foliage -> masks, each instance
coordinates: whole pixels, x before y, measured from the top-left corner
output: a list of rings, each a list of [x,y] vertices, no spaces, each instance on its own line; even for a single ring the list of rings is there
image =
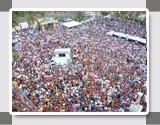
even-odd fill
[[[39,16],[43,17],[49,13],[52,13],[49,11],[13,11],[12,14],[12,26],[14,26],[18,25],[18,22],[19,18],[24,17],[22,18],[26,18],[24,19],[29,23],[27,24],[31,25],[36,21],[38,23],[37,17]]]
[[[145,11],[114,11],[113,14],[113,16],[118,17],[124,18],[129,20],[133,20],[139,22],[144,25],[146,24],[146,18],[141,19],[140,16],[141,15],[145,15],[146,14]]]
[[[17,52],[13,52],[15,53],[12,53],[12,58],[16,58],[20,56],[19,55]]]
[[[76,11],[75,14],[74,20],[79,21],[79,22],[85,20],[86,20],[85,12],[81,11]]]
[[[114,13],[113,11],[113,16],[116,17],[120,17],[120,11],[115,11]]]
[[[104,17],[105,16],[109,14],[111,13],[108,11],[101,11],[101,13]]]
[[[58,20],[58,17],[56,16],[53,18],[56,20]]]
[[[19,17],[23,17],[23,12],[21,11],[13,11],[12,14],[12,26],[14,26],[18,25],[18,19]]]

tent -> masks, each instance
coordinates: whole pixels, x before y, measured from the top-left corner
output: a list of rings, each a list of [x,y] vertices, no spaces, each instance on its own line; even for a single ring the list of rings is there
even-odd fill
[[[24,23],[19,23],[19,26],[23,29],[25,29],[29,27],[28,23],[26,22],[22,22]]]
[[[62,23],[62,25],[68,28],[69,28],[81,25],[82,24],[76,21],[72,21],[70,22]]]
[[[146,44],[146,39],[145,39],[138,37],[132,36],[128,34],[121,33],[119,32],[111,31],[106,34],[108,35],[114,35],[118,37],[125,38],[130,40],[137,41],[141,43]]]

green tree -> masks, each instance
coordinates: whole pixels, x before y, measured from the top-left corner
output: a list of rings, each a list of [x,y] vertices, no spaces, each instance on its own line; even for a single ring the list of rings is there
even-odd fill
[[[101,11],[101,14],[104,16],[109,15],[111,13],[108,11]]]
[[[21,16],[22,18],[24,14],[23,11],[13,11],[12,14],[12,25],[14,28],[17,24],[18,26],[18,21]]]
[[[30,26],[32,26],[36,19],[37,21],[37,18],[36,18],[38,14],[36,11],[25,11],[24,13],[24,17]]]
[[[141,24],[146,25],[146,17],[142,20]]]
[[[140,15],[146,14],[145,13],[145,11],[114,11],[113,14],[115,17],[119,17],[127,19],[132,20],[139,22],[140,22],[140,23],[145,25],[146,24],[146,20],[144,17],[143,21],[141,18],[140,20]]]
[[[14,13],[12,13],[12,27],[16,27],[14,26],[18,25],[18,18],[16,14]]]
[[[113,16],[118,17],[120,17],[120,11],[114,11],[113,14]]]
[[[51,11],[13,11],[12,14],[12,26],[14,26],[18,25],[18,21],[20,17],[26,18],[25,19],[28,23],[31,27],[35,21],[36,21],[39,27],[40,27],[38,20],[37,21],[38,16],[44,17],[49,13],[51,13]]]
[[[47,15],[49,15],[47,14],[52,12],[48,11],[37,11],[37,15],[39,15],[43,17],[45,17]]]
[[[126,17],[128,13],[127,11],[121,11],[120,13],[120,17],[125,18],[126,18]]]
[[[79,21],[79,22],[85,20],[86,20],[85,12],[80,11],[76,11],[75,14],[74,20]]]
[[[16,58],[20,56],[19,55],[17,52],[13,52],[15,53],[12,53],[12,58]]]

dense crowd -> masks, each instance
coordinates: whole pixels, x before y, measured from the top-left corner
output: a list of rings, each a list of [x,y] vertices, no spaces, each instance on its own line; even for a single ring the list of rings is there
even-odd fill
[[[146,98],[147,94],[147,50],[146,45],[125,39],[113,36],[108,36],[106,32],[115,31],[145,38],[146,36],[146,26],[142,25],[138,22],[116,18],[107,20],[102,18],[99,18],[76,27],[70,29],[57,25],[57,28],[49,28],[42,32],[35,29],[29,29],[33,30],[33,34],[29,34],[29,30],[20,31],[21,41],[15,44],[12,48],[12,52],[17,52],[20,56],[13,59],[12,67],[13,81],[17,81],[19,87],[23,92],[33,103],[38,109],[42,107],[44,112],[84,112],[82,111],[91,112],[128,112],[130,104],[136,101],[137,97],[137,92],[142,92],[143,94],[140,103],[143,107],[142,111],[145,112],[147,108],[147,102]],[[54,55],[53,51],[57,48],[71,48],[71,63],[64,65],[51,65],[51,60]],[[12,94],[16,97],[16,92]]]

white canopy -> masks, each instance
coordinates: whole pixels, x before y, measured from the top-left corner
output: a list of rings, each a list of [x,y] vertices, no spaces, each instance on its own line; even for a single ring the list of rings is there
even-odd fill
[[[24,23],[19,23],[19,27],[20,25],[22,29],[25,29],[29,27],[27,22],[22,22]]]
[[[59,48],[61,49],[56,49],[54,50],[54,54],[69,53],[70,53],[70,48]]]
[[[70,21],[72,22],[68,22],[61,24],[68,28],[71,28],[72,27],[81,25],[82,24],[76,21]]]
[[[111,31],[106,34],[108,35],[115,35],[121,37],[130,39],[136,41],[146,44],[146,39],[145,39],[138,37],[132,36],[128,34],[121,33],[119,32]]]

